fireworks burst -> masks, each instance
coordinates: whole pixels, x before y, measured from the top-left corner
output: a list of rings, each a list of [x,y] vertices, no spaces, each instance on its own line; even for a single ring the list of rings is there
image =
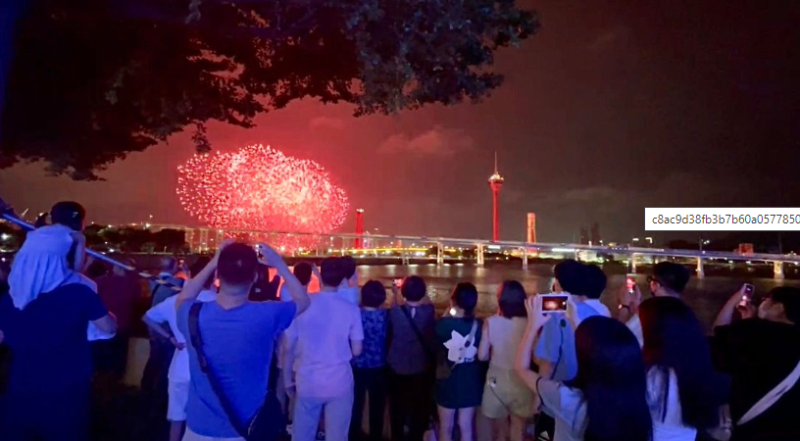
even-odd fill
[[[212,227],[233,230],[329,233],[341,226],[345,219],[349,205],[345,192],[331,182],[328,173],[317,162],[290,157],[268,146],[252,145],[231,153],[196,154],[178,168],[179,172],[177,192],[184,209],[200,221]]]

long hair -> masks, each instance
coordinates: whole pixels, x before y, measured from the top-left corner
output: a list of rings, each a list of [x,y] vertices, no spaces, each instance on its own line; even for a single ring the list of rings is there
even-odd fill
[[[499,309],[503,317],[510,319],[517,317],[527,317],[527,312],[525,306],[525,302],[527,295],[524,288],[521,283],[515,280],[506,280],[500,286],[497,294]]]
[[[452,294],[451,298],[454,304],[463,310],[465,318],[474,318],[474,312],[477,305],[478,295],[477,288],[472,283],[462,282],[456,285]]]
[[[677,377],[683,424],[698,429],[703,429],[715,426],[718,422],[719,408],[724,402],[726,398],[727,383],[723,377],[715,372],[712,363],[709,345],[700,323],[689,307],[679,299],[671,297],[654,297],[642,303],[639,310],[644,340],[643,356],[647,369],[655,368],[662,369],[666,377],[661,390],[654,393],[660,403],[650,403],[659,406],[660,410],[655,413],[665,418],[669,386],[669,369],[673,369]]]
[[[646,374],[641,350],[636,338],[625,325],[613,319],[600,316],[593,316],[583,321],[577,329],[575,337],[578,366],[578,372],[576,378],[567,384],[582,391],[587,404],[588,425],[583,438],[588,441],[650,441],[652,434],[652,422],[646,398]]]

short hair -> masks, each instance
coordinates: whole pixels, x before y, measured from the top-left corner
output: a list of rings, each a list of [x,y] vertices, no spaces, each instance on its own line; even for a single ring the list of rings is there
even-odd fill
[[[76,202],[70,201],[64,201],[56,203],[51,209],[50,212],[51,219],[54,224],[59,224],[64,225],[76,231],[81,231],[83,226],[83,222],[86,216],[86,212],[82,205]]]
[[[554,266],[554,275],[562,289],[563,290],[571,294],[578,294],[581,290],[581,281],[583,274],[583,265],[579,262],[573,259],[567,259]]]
[[[787,319],[797,325],[800,325],[800,289],[793,287],[783,286],[772,289],[767,295],[772,301],[783,305]]]
[[[478,295],[477,288],[472,283],[462,282],[457,284],[451,297],[456,306],[457,306],[463,310],[465,316],[470,317],[474,315],[474,311],[477,305]]]
[[[607,283],[607,277],[601,268],[595,265],[584,265],[583,271],[584,273],[582,280],[583,289],[578,293],[585,296],[590,299],[599,299],[606,287]]]
[[[323,260],[321,266],[321,281],[323,285],[333,287],[339,286],[344,279],[344,273],[341,258],[330,257]]]
[[[351,256],[348,255],[341,257],[341,261],[344,278],[348,279],[352,278],[355,274],[357,265],[355,259]]]
[[[376,280],[368,280],[361,289],[361,301],[363,306],[375,308],[379,307],[385,303],[386,299],[386,290],[382,283]]]
[[[160,269],[163,271],[169,271],[173,272],[177,269],[178,263],[177,259],[172,256],[165,256],[160,259]]]
[[[293,271],[294,276],[297,278],[301,285],[306,286],[310,283],[311,278],[312,274],[312,266],[307,262],[299,262],[294,266]]]
[[[258,265],[258,259],[256,253],[252,247],[246,244],[237,242],[229,245],[222,250],[219,256],[217,271],[219,278],[223,283],[235,286],[240,286],[252,284],[254,282]]]
[[[200,256],[189,268],[190,276],[195,277],[207,266],[211,259],[207,256]],[[213,272],[203,283],[203,289],[209,289],[213,283],[214,277]]]
[[[653,276],[656,282],[667,288],[678,293],[682,293],[689,281],[690,277],[690,272],[685,266],[671,262],[660,262],[653,267]]]
[[[515,280],[507,280],[502,283],[498,292],[498,304],[503,317],[509,318],[520,317],[526,317],[527,313],[525,303],[527,295],[522,284]]]
[[[403,281],[401,288],[401,293],[406,300],[414,302],[417,302],[423,299],[427,294],[427,288],[424,279],[418,276],[408,276]]]

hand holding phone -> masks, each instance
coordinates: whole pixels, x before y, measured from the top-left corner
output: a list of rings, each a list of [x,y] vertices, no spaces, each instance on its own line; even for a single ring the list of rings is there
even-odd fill
[[[567,306],[569,298],[567,295],[559,294],[541,294],[537,295],[541,298],[541,308],[543,314],[564,313],[567,311]]]
[[[754,292],[754,285],[747,283],[743,285],[742,290],[743,292],[741,300],[739,303],[740,306],[745,306],[749,305],[752,301],[752,297]]]
[[[626,287],[629,294],[634,294],[635,292],[636,283],[633,277],[627,277],[626,280]]]

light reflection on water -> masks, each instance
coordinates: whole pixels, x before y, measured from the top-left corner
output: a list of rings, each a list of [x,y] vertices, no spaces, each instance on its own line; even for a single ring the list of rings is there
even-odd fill
[[[485,316],[494,313],[497,307],[496,292],[502,281],[510,279],[517,280],[523,285],[529,294],[536,293],[549,292],[553,282],[552,265],[540,264],[532,264],[526,272],[519,267],[505,266],[491,266],[483,268],[467,265],[447,265],[424,264],[420,265],[358,265],[359,283],[363,285],[368,279],[377,279],[386,286],[390,286],[393,279],[410,275],[417,275],[423,277],[427,283],[429,296],[438,309],[442,310],[448,307],[452,288],[459,282],[470,282],[476,285],[480,295],[478,305],[478,315]],[[684,293],[684,299],[693,309],[702,323],[709,327],[718,311],[727,299],[746,282],[754,283],[756,289],[756,297],[779,285],[800,286],[800,280],[788,280],[782,281],[766,278],[756,278],[720,277],[708,276],[704,279],[692,278]],[[613,312],[617,309],[616,292],[625,281],[625,274],[608,274],[608,286],[601,299]],[[640,288],[647,298],[646,274],[639,274],[635,277]]]

